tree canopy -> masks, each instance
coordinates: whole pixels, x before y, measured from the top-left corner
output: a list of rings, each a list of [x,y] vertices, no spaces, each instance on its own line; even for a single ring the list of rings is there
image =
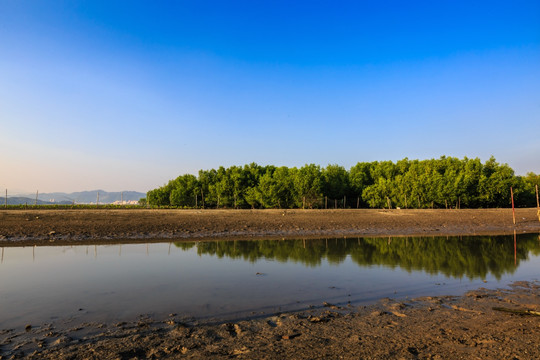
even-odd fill
[[[444,157],[437,159],[421,160],[379,161],[358,163],[349,170],[335,163],[323,168],[315,164],[307,164],[299,168],[291,167],[262,166],[252,163],[248,165],[199,171],[198,176],[190,174],[182,175],[147,193],[148,205],[157,206],[223,208],[352,208],[362,207],[379,208],[390,207],[413,208],[489,208],[510,206],[510,187],[513,187],[516,206],[529,207],[536,205],[535,186],[540,184],[540,176],[531,172],[524,176],[516,176],[508,164],[500,164],[492,157],[483,164],[479,159]]]

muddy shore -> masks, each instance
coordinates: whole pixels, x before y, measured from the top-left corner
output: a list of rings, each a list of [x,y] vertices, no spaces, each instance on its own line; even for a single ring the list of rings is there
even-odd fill
[[[174,314],[165,319],[153,319],[142,317],[136,321],[112,324],[98,323],[86,323],[63,328],[52,324],[0,331],[0,358],[57,359],[201,359],[205,358],[224,359],[456,359],[538,359],[540,355],[540,282],[517,282],[510,289],[500,290],[479,289],[460,296],[425,297],[405,300],[383,299],[376,304],[356,308],[340,307],[326,303],[320,309],[291,313],[279,313],[268,317],[228,323],[201,324]]]
[[[518,233],[540,232],[540,224],[536,208],[516,209],[516,223],[514,227],[511,209],[413,210],[400,209],[384,210],[367,209],[351,210],[155,210],[139,209],[111,210],[107,209],[83,210],[0,210],[0,242],[1,246],[20,245],[101,243],[124,241],[128,242],[170,239],[175,240],[197,240],[221,238],[238,239],[263,238],[286,238],[340,236],[425,236],[448,235],[493,235],[512,234],[515,228]]]

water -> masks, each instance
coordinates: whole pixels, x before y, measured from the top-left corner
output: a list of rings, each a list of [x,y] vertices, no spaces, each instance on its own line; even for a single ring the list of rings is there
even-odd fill
[[[142,313],[161,318],[172,312],[182,316],[193,316],[202,321],[213,319],[229,320],[322,305],[323,301],[338,304],[366,304],[384,297],[401,298],[443,294],[458,295],[481,286],[491,288],[504,287],[515,280],[538,280],[540,276],[540,235],[520,235],[514,248],[514,238],[510,236],[401,238],[364,238],[301,240],[222,241],[81,246],[3,247],[0,268],[0,329],[56,321],[111,321],[132,320]]]

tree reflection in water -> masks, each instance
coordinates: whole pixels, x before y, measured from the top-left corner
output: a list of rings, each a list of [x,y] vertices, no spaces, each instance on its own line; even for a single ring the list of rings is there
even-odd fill
[[[539,234],[525,234],[517,237],[517,243],[515,249],[513,236],[414,237],[361,238],[339,238],[296,240],[230,240],[199,242],[175,242],[176,247],[186,250],[196,247],[198,254],[216,256],[220,258],[226,257],[254,262],[260,259],[299,263],[313,267],[318,266],[325,260],[332,264],[342,263],[349,256],[353,262],[362,267],[378,265],[392,268],[399,267],[408,271],[418,270],[433,274],[441,274],[457,278],[468,277],[469,279],[484,278],[490,273],[499,280],[504,273],[513,273],[522,260],[527,260],[530,252],[536,255],[540,254]]]

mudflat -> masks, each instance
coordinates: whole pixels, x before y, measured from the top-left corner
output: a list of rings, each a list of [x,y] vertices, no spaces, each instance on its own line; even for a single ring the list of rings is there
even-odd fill
[[[540,232],[540,223],[536,208],[515,209],[516,225],[513,224],[512,209],[390,209],[280,210],[172,210],[158,209],[32,210],[0,210],[0,243],[4,246],[25,244],[30,245],[48,243],[62,244],[85,243],[101,243],[115,241],[148,241],[161,239],[188,240],[219,238],[285,238],[343,236],[413,236],[460,235],[491,235],[510,234],[515,230],[519,233]]]
[[[56,323],[23,325],[13,329],[0,329],[0,359],[175,359],[179,358],[254,359],[507,359],[540,359],[540,281],[514,283],[510,288],[496,290],[478,289],[461,296],[426,297],[414,299],[383,299],[369,306],[338,306],[323,302],[318,308],[297,312],[280,313],[231,322],[199,322],[180,313],[157,319],[142,316],[132,322],[110,323],[74,323],[60,316]],[[343,236],[486,235],[540,232],[540,224],[536,209],[517,209],[515,226],[511,209],[451,210],[411,210],[403,209],[381,210],[132,210],[0,210],[0,246],[52,245],[149,241],[162,239],[189,240],[224,238],[285,238]]]
[[[0,331],[0,352],[2,358],[55,359],[216,359],[491,359],[540,359],[540,282],[519,282],[505,290],[491,290],[479,289],[462,296],[426,297],[403,301],[385,298],[373,305],[357,308],[339,307],[325,302],[323,309],[291,313],[279,313],[272,316],[229,323],[197,324],[172,313],[165,319],[141,318],[137,321],[112,324],[98,323],[29,326],[25,329],[8,329]]]

